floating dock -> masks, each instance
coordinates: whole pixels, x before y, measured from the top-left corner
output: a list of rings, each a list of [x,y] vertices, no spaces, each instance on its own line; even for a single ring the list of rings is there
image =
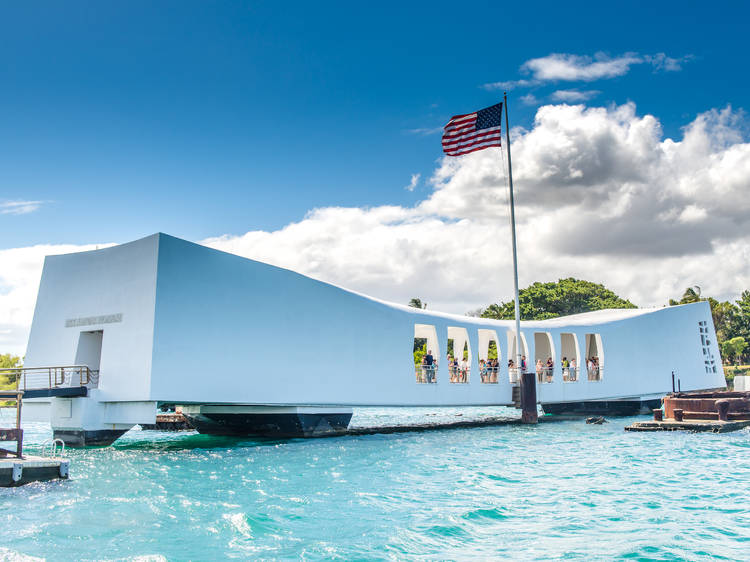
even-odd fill
[[[26,455],[22,458],[0,458],[0,487],[13,487],[35,482],[69,478],[70,460],[61,458],[50,458]]]
[[[0,447],[0,487],[12,487],[34,482],[68,478],[70,461],[55,454],[59,451],[64,453],[64,443],[57,439],[47,442],[52,457],[42,457],[23,454],[23,431],[21,427],[21,414],[24,391],[20,390],[0,390],[0,400],[14,402],[16,406],[15,428],[0,428],[0,441],[4,442],[8,441],[17,443],[14,451]]]

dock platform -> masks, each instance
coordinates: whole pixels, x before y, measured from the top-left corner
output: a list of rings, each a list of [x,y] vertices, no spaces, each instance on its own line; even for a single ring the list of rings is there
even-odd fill
[[[627,431],[682,431],[724,433],[738,430],[750,426],[750,392],[719,391],[685,393],[681,392],[671,393],[663,399],[663,409],[654,409],[654,420],[634,423],[624,429]]]
[[[750,420],[727,421],[711,420],[690,420],[676,421],[672,419],[666,419],[661,421],[652,420],[640,422],[635,422],[629,426],[625,427],[625,431],[682,431],[722,433],[734,431],[750,426]]]
[[[62,458],[49,458],[27,455],[22,458],[0,458],[0,487],[10,487],[19,486],[33,482],[69,478],[70,460]]]

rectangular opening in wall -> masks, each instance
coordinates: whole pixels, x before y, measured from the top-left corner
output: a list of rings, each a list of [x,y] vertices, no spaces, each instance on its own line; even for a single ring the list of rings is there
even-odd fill
[[[101,359],[103,336],[103,330],[96,331],[90,331],[80,332],[74,363],[75,365],[88,367],[88,372],[84,369],[78,369],[65,374],[66,381],[65,386],[77,386],[83,384],[87,384],[93,380],[98,380]]]
[[[516,335],[514,330],[508,330],[506,334],[508,342],[508,372],[510,383],[520,383],[520,373],[523,369],[524,372],[528,371],[528,366],[526,363],[526,357],[528,357],[528,348],[525,334],[521,331],[521,338],[520,355],[521,353],[520,364],[518,357],[518,349],[516,345]]]
[[[436,330],[434,325],[419,324],[415,324],[413,344],[413,358],[415,369],[416,382],[420,384],[435,384],[437,381],[437,377],[439,350]]]
[[[603,376],[604,357],[601,334],[586,334],[586,364],[588,380],[596,382],[601,381]]]
[[[470,367],[472,359],[471,349],[469,345],[468,331],[462,327],[447,327],[449,372],[451,383],[462,384],[468,384],[470,377]]]
[[[538,332],[534,334],[535,368],[538,382],[544,384],[552,383],[554,378],[555,352],[551,334],[548,332]]]
[[[500,363],[502,359],[498,343],[498,337],[495,330],[485,329],[478,329],[479,351],[479,361],[480,379],[483,384],[498,384],[498,376],[500,369]]]
[[[562,370],[563,382],[576,382],[578,379],[580,358],[579,360],[578,342],[576,334],[570,333],[561,333],[561,358],[560,362]]]
[[[93,371],[98,371],[100,367],[101,356],[103,336],[103,330],[84,332],[80,333],[75,359],[75,365],[86,365]]]

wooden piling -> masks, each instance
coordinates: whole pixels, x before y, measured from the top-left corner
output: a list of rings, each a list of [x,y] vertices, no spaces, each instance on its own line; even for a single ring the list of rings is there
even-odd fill
[[[521,373],[521,405],[522,413],[521,417],[522,423],[535,424],[538,422],[537,400],[536,387],[536,377],[535,373],[529,372]]]

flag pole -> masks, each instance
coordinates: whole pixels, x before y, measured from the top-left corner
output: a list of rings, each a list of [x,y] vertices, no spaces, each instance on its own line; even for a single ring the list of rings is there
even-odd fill
[[[536,380],[532,372],[529,377],[522,369],[521,350],[522,343],[520,325],[520,309],[518,280],[517,251],[515,217],[510,141],[507,96],[507,92],[504,92],[503,102],[505,110],[506,140],[508,163],[509,197],[513,263],[515,324],[516,342],[516,366],[520,372],[522,417],[522,421],[526,423],[537,423],[536,399]]]

